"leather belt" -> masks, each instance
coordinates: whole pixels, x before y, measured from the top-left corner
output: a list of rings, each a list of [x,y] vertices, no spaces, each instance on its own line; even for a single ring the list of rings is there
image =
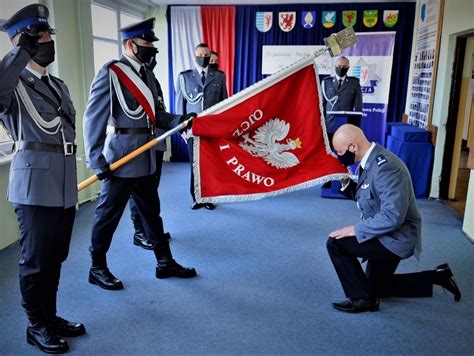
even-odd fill
[[[37,142],[25,141],[21,141],[19,145],[19,150],[45,151],[47,152],[62,153],[66,156],[75,154],[77,150],[77,146],[72,143],[68,142],[61,144],[56,144]]]
[[[128,128],[116,127],[109,125],[108,124],[106,131],[107,133],[118,134],[153,134],[153,128],[141,127],[134,127]]]

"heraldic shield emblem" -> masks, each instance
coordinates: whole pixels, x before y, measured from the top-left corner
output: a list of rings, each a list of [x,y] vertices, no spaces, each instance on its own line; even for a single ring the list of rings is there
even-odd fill
[[[397,10],[385,10],[383,14],[383,21],[385,25],[385,26],[390,28],[395,26],[397,24],[398,20],[399,11]]]
[[[316,12],[314,11],[302,11],[301,16],[301,22],[302,26],[306,29],[310,29],[314,27],[316,16]]]
[[[349,27],[352,26],[352,27],[356,24],[357,20],[357,11],[352,10],[350,11],[343,11],[342,22],[345,27]]]
[[[363,21],[364,25],[369,28],[373,27],[377,24],[378,20],[378,10],[364,10]]]
[[[285,32],[289,32],[290,31],[294,28],[296,21],[296,12],[280,12],[279,15],[279,25],[281,30]]]
[[[336,19],[336,11],[323,11],[322,14],[322,23],[323,27],[327,28],[331,28],[335,25]]]
[[[273,17],[273,13],[271,12],[257,12],[256,15],[256,25],[257,29],[261,32],[265,32],[269,31],[272,27]]]

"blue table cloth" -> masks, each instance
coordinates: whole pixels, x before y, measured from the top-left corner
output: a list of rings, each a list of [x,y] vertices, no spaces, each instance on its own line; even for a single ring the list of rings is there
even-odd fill
[[[417,198],[424,198],[428,197],[431,177],[433,154],[433,146],[428,142],[404,142],[389,135],[387,139],[386,147],[400,158],[407,166],[412,178],[415,194]]]

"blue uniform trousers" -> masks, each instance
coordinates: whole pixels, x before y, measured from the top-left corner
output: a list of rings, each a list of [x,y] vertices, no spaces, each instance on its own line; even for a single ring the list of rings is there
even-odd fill
[[[346,237],[341,239],[328,238],[327,247],[329,254],[347,298],[360,299],[368,299],[388,297],[403,297],[407,298],[418,297],[432,297],[435,271],[427,271],[405,274],[394,274],[401,258],[390,251],[381,244],[379,240],[374,238],[360,244],[355,237]],[[365,274],[357,258],[367,259],[367,264]]]
[[[132,195],[145,232],[149,242],[157,246],[167,242],[164,238],[163,224],[160,215],[160,204],[157,191],[157,181],[155,175],[148,175],[143,177],[131,178],[112,177],[103,181],[98,204],[95,212],[92,232],[90,252],[95,256],[105,256],[110,246],[112,239],[114,233],[120,220],[126,205]]]
[[[61,265],[67,259],[75,215],[75,207],[66,208],[60,207],[49,207],[30,205],[14,204],[15,211],[19,223],[21,252],[19,264],[20,288],[25,308],[32,310],[43,306],[49,315],[56,315],[56,296],[60,277]]]
[[[133,222],[138,225],[138,228],[142,231],[144,231],[142,219],[139,214],[138,210],[134,201],[134,195],[132,194],[129,201],[129,205],[131,213],[131,217]],[[161,177],[163,157],[164,155],[164,151],[160,151],[156,150],[156,170],[155,174],[156,182],[156,188],[158,189]],[[162,221],[161,216],[156,217]]]

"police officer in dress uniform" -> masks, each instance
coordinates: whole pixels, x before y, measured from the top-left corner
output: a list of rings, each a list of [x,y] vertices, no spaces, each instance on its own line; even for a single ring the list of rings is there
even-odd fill
[[[340,57],[336,60],[335,69],[336,75],[333,77],[328,77],[323,80],[322,84],[322,88],[325,105],[325,109],[326,129],[331,140],[333,134],[337,128],[334,115],[326,113],[333,111],[346,111],[350,112],[354,111],[358,112],[362,112],[362,96],[361,89],[358,78],[347,76],[347,74],[349,67],[349,60],[345,57]],[[360,115],[351,115],[348,122],[360,127]]]
[[[148,239],[144,230],[142,221],[132,195],[129,201],[129,205],[131,213],[131,217],[134,227],[133,244],[147,250],[153,250],[154,246]],[[164,153],[166,150],[166,141],[161,141],[155,146],[156,152],[156,171],[155,173],[157,189],[158,190],[161,177]],[[153,74],[152,80],[156,82],[157,89],[158,111],[166,111],[166,107],[164,102],[162,89],[160,84]],[[152,72],[157,63],[155,57],[153,57],[150,63],[146,64],[147,68]],[[165,133],[166,131],[155,126],[155,136],[158,137]],[[164,236],[168,241],[171,237],[170,233],[166,232]],[[196,113],[190,113],[191,116],[196,116]],[[126,27],[121,30],[124,31],[130,27]],[[161,219],[160,215],[159,219]]]
[[[55,60],[54,42],[51,36],[55,32],[48,24],[49,11],[44,5],[34,4],[20,10],[4,23],[1,29],[7,33],[14,47],[0,62],[0,120],[16,140],[16,152],[11,163],[8,192],[8,199],[13,205],[19,222],[21,253],[19,264],[20,290],[22,295],[22,304],[29,320],[26,334],[27,342],[37,346],[43,351],[49,353],[65,353],[69,348],[64,336],[79,336],[86,332],[83,324],[70,322],[56,315],[56,301],[62,263],[67,258],[75,214],[77,195],[75,128],[75,111],[66,85],[59,79],[49,74],[46,67]]]
[[[157,191],[156,168],[156,149],[149,150],[115,171],[111,173],[109,165],[154,138],[154,127],[151,119],[137,99],[116,74],[112,70],[112,66],[119,67],[138,88],[144,97],[152,98],[156,114],[156,126],[167,130],[190,118],[193,114],[180,116],[170,114],[161,110],[157,81],[148,66],[152,63],[157,51],[153,44],[157,39],[153,31],[155,19],[151,18],[120,30],[123,41],[124,53],[120,60],[106,63],[94,79],[84,119],[84,134],[87,162],[102,182],[101,191],[94,218],[90,248],[92,263],[89,275],[89,282],[108,290],[118,290],[123,288],[122,282],[113,275],[107,267],[106,254],[110,246],[112,238],[128,200],[132,196],[147,238],[152,245],[157,261],[156,278],[178,277],[183,278],[191,278],[196,276],[195,268],[184,268],[173,259],[160,216],[160,205]]]
[[[455,301],[461,300],[461,294],[448,264],[444,263],[433,270],[407,274],[394,274],[400,261],[413,255],[418,257],[421,250],[421,219],[417,206],[409,170],[398,157],[379,145],[368,141],[360,128],[347,124],[340,127],[334,134],[333,145],[342,164],[349,166],[360,160],[359,178],[357,183],[351,180],[342,182],[341,192],[349,198],[355,200],[361,212],[361,221],[353,225],[331,232],[327,244],[328,252],[348,300],[332,304],[335,309],[353,313],[379,310],[379,302],[377,298],[388,297],[432,297],[434,283],[453,293]],[[357,259],[358,257],[368,260],[365,273]]]
[[[176,112],[183,114],[194,112],[198,113],[203,111],[220,102],[228,97],[226,86],[226,78],[224,73],[219,70],[209,70],[209,65],[211,52],[207,44],[201,43],[196,46],[194,54],[196,63],[195,68],[184,71],[179,74],[176,95]],[[193,200],[192,209],[195,210],[204,207],[210,210],[214,209],[215,205],[211,203],[203,203],[205,204],[196,203],[194,192],[193,153],[193,138],[188,131],[187,138],[188,151],[191,165],[191,175],[190,192]]]

